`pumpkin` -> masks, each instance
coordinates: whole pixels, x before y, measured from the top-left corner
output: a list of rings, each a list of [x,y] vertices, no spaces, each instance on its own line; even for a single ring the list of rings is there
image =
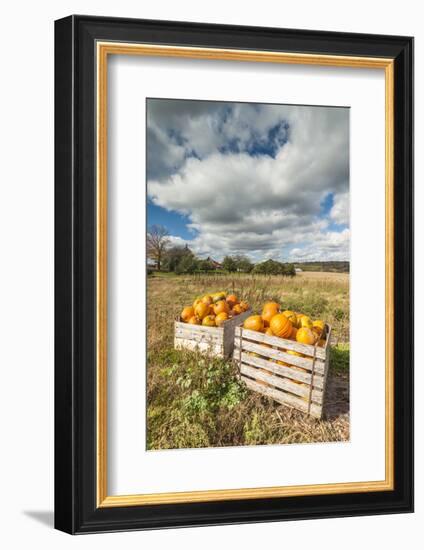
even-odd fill
[[[301,318],[300,323],[300,327],[305,327],[311,329],[313,325],[311,320],[308,316],[304,315]]]
[[[227,296],[226,299],[227,302],[232,309],[237,303],[238,305],[238,299],[236,295],[235,294],[231,294]]]
[[[248,302],[244,301],[241,301],[239,305],[243,312],[247,311],[248,310],[250,306],[249,306]]]
[[[243,312],[243,310],[240,305],[241,304],[236,304],[232,309],[234,315],[237,315]]]
[[[220,300],[214,304],[213,308],[215,315],[217,315],[221,313],[228,313],[230,309],[227,302],[224,300]]]
[[[214,306],[214,304],[211,304],[207,307],[209,308],[208,313],[208,315],[215,315]]]
[[[188,324],[196,325],[200,325],[201,324],[201,320],[196,316],[194,315],[188,320]]]
[[[220,326],[226,321],[229,319],[228,313],[224,311],[225,312],[221,312],[216,315],[215,320],[216,326]]]
[[[262,331],[263,329],[263,321],[260,315],[254,315],[250,316],[244,321],[243,326],[246,329],[256,331]]]
[[[209,305],[213,303],[213,300],[211,296],[210,295],[206,295],[202,297],[201,300],[204,304]]]
[[[283,338],[288,338],[292,331],[292,323],[284,314],[280,313],[273,316],[270,322],[270,327],[274,335]]]
[[[318,343],[319,348],[320,347],[324,347],[326,342],[326,340],[324,339],[320,339]]]
[[[291,310],[287,310],[282,313],[292,322],[292,323],[295,327],[297,324],[297,318],[296,314],[292,311]]]
[[[267,327],[264,332],[266,335],[270,336],[274,336],[274,334],[271,329],[270,327]]]
[[[313,332],[310,328],[306,327],[303,327],[297,330],[296,338],[297,342],[310,345],[314,345],[315,343],[315,336]]]
[[[194,313],[194,309],[192,306],[188,306],[184,308],[181,313],[181,318],[184,322],[188,322],[188,320],[194,316],[195,312]]]
[[[296,340],[296,335],[298,330],[294,325],[292,328],[292,331],[289,337],[289,339]]]
[[[275,314],[279,312],[280,310],[280,306],[278,303],[274,302],[270,301],[272,302],[266,302],[263,307],[263,311],[262,312],[263,314],[268,311],[273,311],[274,313]]]
[[[270,324],[271,319],[277,314],[277,311],[270,309],[263,311],[262,316],[265,326],[269,326]]]
[[[318,319],[318,320],[313,321],[313,327],[318,328],[322,331],[320,332],[324,331],[325,327],[325,322],[322,320]]]
[[[195,313],[201,320],[209,314],[209,305],[205,304],[204,302],[200,302],[195,306],[194,311]]]
[[[196,298],[198,299],[195,299],[192,305],[193,308],[195,309],[198,304],[201,303],[201,299],[200,298]]]
[[[226,293],[222,291],[220,292],[219,292],[212,294],[211,295],[212,298],[214,303],[215,303],[221,300],[225,300],[226,294]]]
[[[215,327],[216,325],[215,320],[215,316],[213,315],[207,315],[202,321],[202,325],[211,327]]]

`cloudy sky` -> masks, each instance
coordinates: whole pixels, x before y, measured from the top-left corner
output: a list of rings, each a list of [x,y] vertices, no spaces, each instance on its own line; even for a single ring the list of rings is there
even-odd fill
[[[148,99],[147,104],[147,163],[148,225],[158,224],[167,228],[175,244],[187,244],[200,256],[221,260],[225,254],[245,254],[255,262],[271,258],[284,261],[323,260],[349,260],[349,109],[340,108],[176,100]]]

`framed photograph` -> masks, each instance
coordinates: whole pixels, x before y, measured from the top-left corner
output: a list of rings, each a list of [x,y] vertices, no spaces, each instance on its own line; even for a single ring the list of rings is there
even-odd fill
[[[73,16],[55,22],[55,526],[71,534],[111,531],[406,512],[413,511],[413,38],[405,37]]]

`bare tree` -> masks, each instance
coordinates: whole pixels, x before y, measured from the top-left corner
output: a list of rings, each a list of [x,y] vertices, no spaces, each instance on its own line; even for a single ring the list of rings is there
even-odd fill
[[[147,256],[156,262],[157,268],[160,271],[163,258],[169,243],[169,235],[168,231],[165,227],[158,225],[154,225],[149,227],[147,235]]]

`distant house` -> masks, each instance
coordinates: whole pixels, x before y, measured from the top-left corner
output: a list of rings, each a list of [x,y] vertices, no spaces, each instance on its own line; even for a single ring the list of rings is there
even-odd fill
[[[209,257],[205,260],[208,261],[215,270],[223,269],[223,265],[218,262],[214,260],[210,257]]]
[[[295,270],[296,273],[299,273],[304,271],[300,268],[296,267]]]

